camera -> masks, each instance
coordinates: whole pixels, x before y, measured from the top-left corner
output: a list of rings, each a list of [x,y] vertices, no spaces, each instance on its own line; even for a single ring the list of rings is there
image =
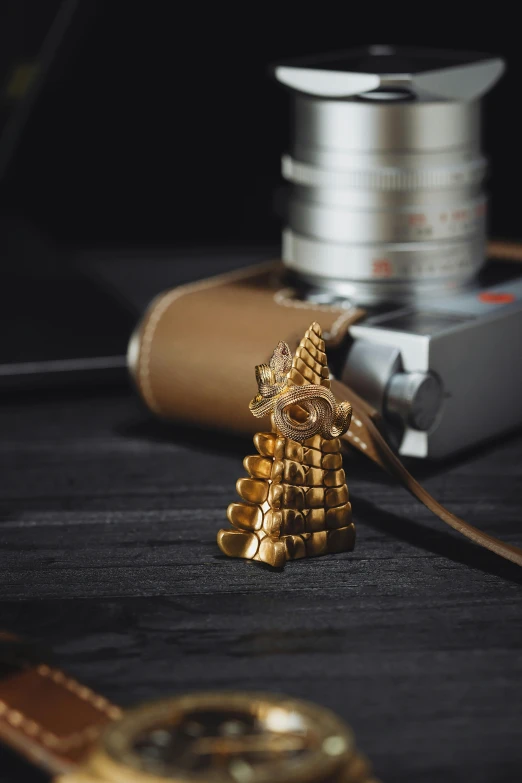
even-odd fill
[[[252,392],[248,379],[253,354],[259,363],[268,359],[273,340],[298,341],[311,321],[320,321],[327,340],[330,374],[379,413],[388,440],[402,456],[441,459],[522,424],[522,275],[513,260],[522,260],[522,246],[486,242],[486,162],[481,149],[481,98],[503,74],[503,60],[482,55],[374,46],[369,48],[279,63],[271,67],[276,80],[289,91],[293,105],[293,133],[289,151],[283,157],[282,171],[286,184],[282,260],[166,292],[151,304],[129,343],[128,365],[141,396],[157,415],[247,433],[253,426],[247,404]]]
[[[498,58],[467,53],[376,46],[285,62],[272,66],[275,79],[290,90],[293,106],[292,146],[282,161],[282,174],[288,184],[283,235],[283,259],[300,298],[342,307],[356,304],[365,308],[366,318],[350,328],[351,344],[333,369],[348,385],[380,412],[400,455],[422,458],[442,458],[522,423],[522,279],[514,264],[486,264],[486,161],[481,150],[481,98],[501,77],[505,64]]]

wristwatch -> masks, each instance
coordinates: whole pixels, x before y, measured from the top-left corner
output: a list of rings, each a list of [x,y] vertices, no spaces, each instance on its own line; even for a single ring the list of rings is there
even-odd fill
[[[351,731],[335,714],[317,705],[283,696],[264,693],[218,692],[198,692],[156,702],[124,711],[43,660],[33,646],[11,634],[0,633],[0,740],[55,777],[58,783],[159,783],[163,780],[175,780],[179,783],[360,783],[375,783],[369,762],[356,748]]]

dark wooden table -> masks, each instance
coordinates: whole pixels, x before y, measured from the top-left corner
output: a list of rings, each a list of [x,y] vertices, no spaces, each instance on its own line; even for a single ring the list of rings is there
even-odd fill
[[[214,542],[242,470],[242,457],[251,451],[249,441],[153,422],[127,388],[85,393],[49,393],[4,399],[0,410],[0,625],[31,636],[56,650],[58,662],[76,676],[123,705],[187,690],[218,687],[280,691],[327,705],[352,724],[361,747],[374,761],[378,775],[384,782],[520,781],[522,764],[522,591],[520,570],[462,540],[360,456],[346,463],[358,534],[355,553],[294,562],[277,574],[258,564],[225,559]],[[414,468],[433,494],[451,509],[483,529],[513,543],[522,543],[522,435],[516,434],[443,466]],[[16,783],[30,774],[5,752],[0,758],[0,781]]]

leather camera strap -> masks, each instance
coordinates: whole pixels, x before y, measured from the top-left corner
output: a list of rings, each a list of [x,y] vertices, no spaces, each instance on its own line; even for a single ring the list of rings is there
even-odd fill
[[[409,472],[388,444],[379,429],[379,415],[350,389],[339,381],[332,381],[332,390],[338,400],[348,399],[351,403],[353,414],[350,430],[343,436],[344,443],[361,452],[391,475],[432,512],[448,525],[475,543],[522,567],[522,549],[508,544],[487,534],[453,514],[434,498]]]
[[[254,434],[260,423],[250,415],[247,404],[254,386],[253,365],[267,360],[278,341],[284,339],[293,350],[312,321],[320,322],[329,351],[347,337],[350,325],[364,317],[364,312],[356,307],[349,310],[296,300],[288,289],[281,289],[281,262],[273,262],[172,289],[159,297],[150,306],[132,340],[129,352],[129,365],[139,392],[149,408],[160,416],[214,429]],[[338,400],[350,400],[354,413],[351,427],[345,438],[346,445],[358,450],[389,473],[445,523],[475,543],[522,567],[522,549],[505,543],[481,531],[453,514],[435,499],[409,472],[387,443],[380,430],[379,414],[348,387],[334,380],[331,386]],[[491,256],[512,261],[522,260],[522,245],[496,242],[489,248]]]
[[[38,766],[54,774],[70,771],[88,754],[105,724],[121,716],[121,710],[104,698],[44,661],[45,657],[32,645],[11,634],[0,632],[0,741],[13,749]]]

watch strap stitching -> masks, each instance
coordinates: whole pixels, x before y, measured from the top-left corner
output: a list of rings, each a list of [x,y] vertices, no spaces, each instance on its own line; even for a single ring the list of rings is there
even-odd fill
[[[28,717],[2,700],[0,700],[0,716],[11,726],[17,730],[21,730],[31,739],[38,739],[45,747],[58,751],[67,750],[93,740],[99,733],[102,727],[101,725],[90,725],[81,730],[62,737],[44,728],[37,722]],[[98,711],[112,720],[116,719],[121,716],[121,710],[103,697],[96,694],[90,689],[82,685],[59,670],[50,667],[46,664],[41,664],[34,669],[40,677],[50,679],[57,685],[70,692],[83,701],[88,703]]]
[[[121,709],[115,705],[111,704],[107,699],[95,693],[87,687],[82,685],[72,678],[65,675],[62,671],[50,667],[46,664],[40,664],[36,669],[37,673],[42,677],[51,679],[57,684],[73,693],[81,699],[87,702],[96,709],[106,715],[111,719],[115,719],[121,716]]]
[[[56,751],[66,751],[95,739],[98,735],[102,727],[93,725],[65,737],[60,737],[53,733],[45,729],[35,721],[32,720],[19,711],[10,707],[4,702],[0,700],[0,718],[3,718],[10,726],[18,731],[22,731],[26,736],[32,740],[37,740],[47,748]]]

